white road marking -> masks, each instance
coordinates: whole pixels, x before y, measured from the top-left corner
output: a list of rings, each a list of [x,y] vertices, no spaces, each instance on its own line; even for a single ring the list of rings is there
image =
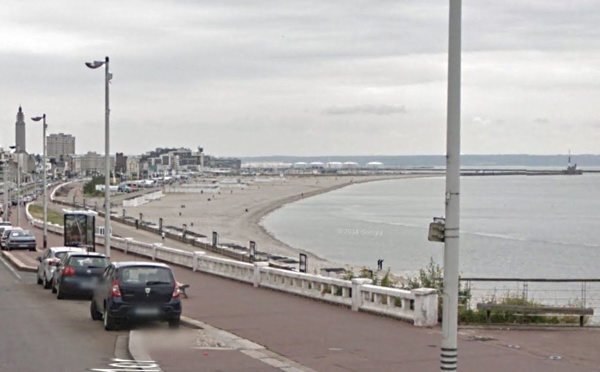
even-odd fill
[[[4,258],[0,257],[0,262],[2,262],[13,274],[15,276],[20,280],[22,280],[22,278],[19,274]]]

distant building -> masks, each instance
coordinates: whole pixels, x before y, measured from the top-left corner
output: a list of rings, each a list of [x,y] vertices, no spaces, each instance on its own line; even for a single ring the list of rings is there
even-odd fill
[[[136,179],[140,178],[141,171],[140,166],[140,157],[138,156],[128,156],[126,159],[126,176],[130,179]]]
[[[187,148],[158,148],[141,156],[139,161],[140,175],[142,179],[159,175],[177,174],[181,172],[195,171],[199,171],[205,168],[217,168],[222,169],[226,168],[238,173],[241,168],[241,159],[235,158],[220,158],[204,154],[203,148],[198,148],[197,153]]]
[[[75,137],[69,134],[59,133],[57,134],[50,134],[47,138],[47,154],[48,158],[58,160],[64,160],[68,156],[75,154]]]
[[[17,117],[15,135],[15,139],[16,151],[22,153],[26,152],[26,131],[24,117],[21,106],[19,106]]]
[[[129,158],[122,153],[116,153],[115,167],[115,171],[116,173],[125,174],[127,173],[127,158]]]
[[[74,173],[82,175],[105,175],[105,156],[94,152],[88,152],[87,154],[81,155],[74,155],[72,158],[72,168]],[[114,158],[110,157],[110,168],[114,170]]]

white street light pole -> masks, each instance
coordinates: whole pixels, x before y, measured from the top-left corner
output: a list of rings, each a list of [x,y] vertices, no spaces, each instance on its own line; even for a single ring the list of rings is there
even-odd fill
[[[32,120],[37,121],[43,120],[43,248],[46,249],[47,247],[47,171],[46,167],[47,155],[46,144],[47,146],[46,133],[47,126],[46,121],[46,114],[44,113],[42,117],[33,117]]]
[[[20,175],[21,171],[20,158],[20,152],[19,154],[20,149],[18,145],[14,145],[16,146],[10,146],[11,149],[15,149],[15,153],[17,157],[17,226],[20,226],[20,207],[21,203],[20,196]]]
[[[457,335],[459,275],[459,233],[460,211],[460,141],[461,85],[461,11],[462,5],[461,0],[450,0],[449,23],[448,89],[447,104],[447,149],[446,172],[446,204],[444,264],[443,295],[442,337],[441,350],[441,371],[456,371],[458,362]]]
[[[107,257],[110,257],[110,239],[111,235],[110,224],[110,147],[109,124],[109,117],[110,113],[109,104],[109,85],[112,75],[109,71],[109,58],[107,55],[104,61],[85,62],[86,66],[92,69],[98,68],[104,65],[105,67],[105,164],[105,214],[104,218],[105,222],[104,234],[105,240],[105,253]]]
[[[8,221],[9,217],[8,218],[9,202],[8,191],[7,168],[7,164],[8,160],[5,156],[4,150],[2,153],[3,181],[3,192],[4,198],[3,219],[4,221]]]

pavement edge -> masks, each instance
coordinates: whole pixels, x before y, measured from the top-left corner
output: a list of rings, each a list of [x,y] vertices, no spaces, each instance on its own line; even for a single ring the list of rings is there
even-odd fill
[[[2,251],[2,256],[8,260],[16,269],[20,271],[35,272],[37,271],[37,267],[29,266],[25,264],[11,253],[6,251]]]

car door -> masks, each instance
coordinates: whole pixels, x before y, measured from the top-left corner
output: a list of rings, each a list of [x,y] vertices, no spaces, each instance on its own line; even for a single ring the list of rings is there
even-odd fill
[[[100,312],[104,307],[103,302],[107,297],[110,290],[112,283],[111,277],[114,270],[114,266],[109,264],[105,269],[102,275],[99,283],[94,292],[93,299],[96,303],[96,307]]]
[[[51,252],[49,251],[51,250],[47,250],[41,257],[38,266],[38,270],[37,272],[38,278],[42,279],[44,276],[44,271],[46,268],[46,266],[48,263],[47,259],[49,258]]]
[[[56,286],[59,281],[60,281],[60,277],[63,269],[66,265],[66,262],[70,256],[67,252],[62,258],[57,268],[54,270],[53,275],[53,286]]]

